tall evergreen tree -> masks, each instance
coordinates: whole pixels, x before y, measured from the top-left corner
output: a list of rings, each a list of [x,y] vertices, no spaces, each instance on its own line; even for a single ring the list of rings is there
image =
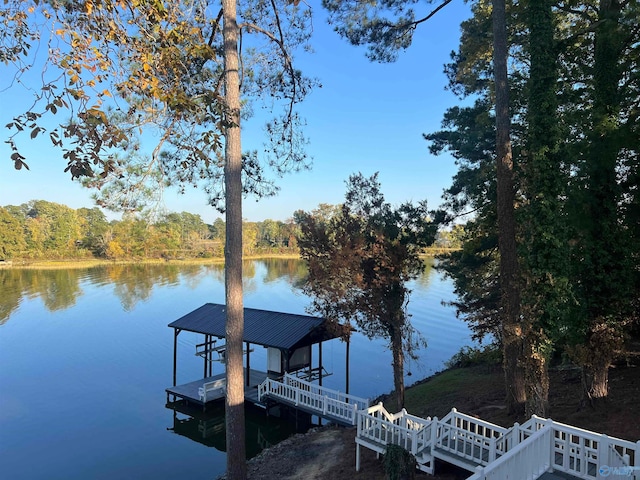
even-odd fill
[[[515,199],[514,174],[510,133],[509,88],[507,71],[508,51],[505,0],[492,0],[493,38],[493,57],[495,88],[495,93],[497,184],[497,211],[501,301],[500,304],[505,380],[508,408],[512,411],[519,409],[526,399],[525,386],[520,360],[523,352],[523,329],[521,324],[520,311],[521,287],[516,242]]]
[[[575,357],[583,365],[583,380],[585,397],[593,402],[608,396],[608,368],[617,350],[621,349],[624,327],[631,315],[635,273],[637,266],[633,264],[633,248],[630,242],[630,229],[623,216],[623,206],[626,194],[620,175],[625,156],[632,150],[637,157],[640,141],[630,142],[626,134],[629,111],[623,111],[626,94],[633,94],[629,87],[637,84],[638,66],[625,58],[633,45],[637,51],[640,34],[636,25],[629,24],[629,15],[633,8],[629,3],[616,0],[599,0],[597,7],[597,16],[592,23],[595,33],[590,44],[592,64],[586,65],[589,84],[587,114],[584,136],[587,154],[578,165],[576,224],[576,245],[574,259],[574,272],[579,303],[576,321],[578,347],[574,348]]]
[[[526,2],[526,15],[529,32],[528,51],[530,62],[527,90],[527,124],[526,155],[523,161],[521,189],[523,198],[523,206],[520,216],[522,242],[521,251],[523,274],[522,314],[525,338],[522,360],[525,369],[527,392],[527,415],[547,416],[549,383],[548,374],[548,364],[555,333],[565,318],[569,300],[567,219],[563,207],[568,179],[566,172],[562,171],[559,152],[560,130],[558,117],[556,47],[554,33],[553,2],[546,0]]]
[[[541,412],[545,397],[544,364],[555,342],[573,344],[573,358],[585,363],[585,387],[589,382],[591,363],[600,362],[599,371],[604,372],[613,352],[620,346],[621,333],[630,320],[632,289],[637,287],[637,252],[629,238],[637,234],[637,222],[633,221],[637,203],[638,142],[638,47],[637,4],[633,2],[592,2],[585,6],[536,2],[509,4],[509,31],[511,45],[512,143],[514,154],[514,176],[516,189],[518,257],[521,263],[523,338],[527,339],[523,358],[528,365],[529,410]],[[466,209],[476,214],[461,252],[445,260],[446,269],[456,280],[456,285],[469,287],[460,300],[459,311],[477,323],[478,330],[495,328],[490,292],[496,292],[490,278],[492,207],[496,197],[480,194],[485,161],[477,161],[483,147],[469,148],[487,129],[475,109],[454,107],[447,112],[443,126],[449,129],[426,136],[435,150],[450,149],[460,160],[461,168],[452,185],[446,207],[452,212]],[[455,91],[463,95],[476,94],[486,103],[491,102],[492,94],[486,59],[490,57],[486,9],[478,1],[474,7],[474,18],[463,24],[462,42],[452,64],[447,67]],[[605,321],[597,323],[585,311],[596,300]],[[612,24],[616,33],[609,41],[603,36]],[[618,8],[614,23],[603,12]],[[589,335],[589,325],[594,325],[599,333]],[[617,296],[603,294],[616,290]],[[589,239],[600,237],[600,244]]]

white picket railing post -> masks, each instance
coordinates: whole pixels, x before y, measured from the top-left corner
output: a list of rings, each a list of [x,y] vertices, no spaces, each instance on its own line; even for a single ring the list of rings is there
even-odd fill
[[[638,440],[635,445],[634,452],[634,456],[633,467],[638,468],[640,468],[640,440]],[[640,478],[640,471],[638,470],[634,470],[634,480]]]
[[[598,460],[599,465],[607,465],[609,462],[609,445],[608,437],[603,434],[600,438],[598,444],[598,454],[597,452]]]
[[[437,439],[437,435],[439,427],[439,421],[437,416],[434,416],[432,420],[430,443],[431,444],[430,451],[429,453],[432,454],[432,451],[436,444]]]
[[[493,436],[490,440],[489,450],[488,463],[493,462],[496,458],[496,443],[497,439]],[[482,460],[482,458],[479,459]]]
[[[513,427],[511,438],[511,445],[505,445],[505,452],[509,450],[514,447],[518,444],[520,443],[520,425],[517,421]]]
[[[417,452],[418,436],[418,430],[412,430],[412,438],[411,453],[415,456]]]
[[[481,465],[480,465],[476,467],[475,472],[475,476],[477,476],[477,479],[480,480],[484,480],[485,477],[484,472],[484,467]]]

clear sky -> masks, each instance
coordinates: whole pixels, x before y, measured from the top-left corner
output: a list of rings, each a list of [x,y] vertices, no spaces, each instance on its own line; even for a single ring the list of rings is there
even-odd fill
[[[457,49],[461,22],[470,16],[469,5],[461,0],[455,0],[417,30],[411,47],[400,55],[397,62],[389,64],[371,63],[364,55],[366,49],[353,47],[334,33],[324,20],[325,14],[316,6],[317,17],[314,22],[313,54],[298,56],[297,65],[306,75],[318,78],[323,86],[313,92],[299,108],[307,123],[308,151],[313,160],[312,170],[289,174],[276,181],[281,189],[278,196],[261,200],[245,199],[243,217],[251,222],[267,219],[286,220],[298,209],[311,210],[321,203],[338,204],[344,200],[345,182],[351,174],[360,172],[368,177],[377,171],[386,199],[394,204],[427,199],[430,207],[437,207],[443,190],[449,186],[457,168],[449,155],[431,156],[422,134],[438,130],[445,110],[461,102],[445,88],[447,81],[442,69],[451,51]],[[10,159],[10,148],[0,141],[0,205],[18,205],[30,200],[39,199],[65,204],[72,208],[94,207],[90,190],[84,189],[63,172],[66,164],[60,151],[51,147],[47,138],[30,142],[21,139],[30,169],[16,172]],[[221,215],[207,204],[206,193],[193,189],[184,195],[168,189],[163,196],[168,211],[198,213],[208,224]],[[30,103],[30,93],[16,87],[8,88],[6,66],[0,65],[0,126],[4,126]],[[243,149],[259,149],[262,143],[262,125],[254,118],[243,125]],[[0,138],[5,141],[8,130],[0,127]]]

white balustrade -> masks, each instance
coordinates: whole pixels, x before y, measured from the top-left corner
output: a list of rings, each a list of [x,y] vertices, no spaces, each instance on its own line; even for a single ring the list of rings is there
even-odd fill
[[[358,412],[357,455],[359,460],[359,446],[363,445],[383,454],[387,444],[399,445],[426,462],[431,462],[434,457],[446,458],[440,452],[478,465],[478,469],[468,480],[503,479],[534,480],[546,471],[560,471],[581,479],[594,480],[612,472],[636,479],[640,478],[640,441],[634,443],[534,416],[521,425],[517,423],[509,429],[458,412],[454,409],[441,420],[413,416],[403,410],[395,414],[388,413],[381,403]]]
[[[510,430],[459,412],[455,408],[438,423],[438,431],[435,442],[435,446],[458,457],[480,465],[486,465],[494,460],[503,453],[504,445],[498,446],[498,441]]]
[[[382,404],[369,407],[367,400],[309,383],[288,374],[280,381],[267,379],[258,388],[259,399],[269,396],[287,401],[297,406],[303,406],[324,416],[329,416],[357,425],[357,467],[359,467],[359,446],[363,445],[382,454],[389,443],[401,446],[416,456],[431,462],[439,450],[477,464],[479,469],[467,480],[484,480],[508,478],[515,480],[534,480],[546,471],[560,471],[581,479],[596,480],[606,473],[616,472],[635,479],[640,478],[640,440],[636,443],[592,432],[550,420],[534,416],[521,425],[517,423],[508,429],[453,410],[441,420],[414,416],[403,410],[395,414],[389,413]]]
[[[529,437],[527,441],[519,444],[498,459],[487,465],[478,466],[475,473],[466,480],[501,480],[507,478],[511,480],[534,480],[550,469],[551,461],[549,450],[549,446],[552,434],[551,426],[537,431]]]
[[[286,373],[281,381],[268,378],[259,386],[258,393],[259,402],[264,397],[268,396],[291,403],[295,406],[304,407],[322,416],[336,418],[354,426],[356,419],[356,412],[360,409],[366,409],[369,405],[368,400],[310,383]]]
[[[431,419],[425,419],[408,414],[404,409],[396,414],[389,414],[380,402],[379,404],[368,409],[357,412],[357,438],[371,442],[382,450],[389,444],[399,445],[414,455],[418,455],[430,443],[431,429],[430,431]]]

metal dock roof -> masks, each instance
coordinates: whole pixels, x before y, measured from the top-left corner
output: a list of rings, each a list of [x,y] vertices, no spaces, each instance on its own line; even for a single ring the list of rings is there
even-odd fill
[[[306,315],[293,314],[248,308],[244,308],[244,341],[254,344],[277,348],[284,350],[290,350],[338,337],[335,333],[331,333],[325,328],[327,320],[323,318]],[[221,338],[225,338],[226,305],[207,303],[169,324],[168,326],[177,329],[211,335]]]

